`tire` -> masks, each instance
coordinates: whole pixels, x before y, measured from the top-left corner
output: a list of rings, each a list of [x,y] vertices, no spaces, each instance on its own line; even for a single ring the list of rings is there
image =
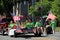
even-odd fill
[[[17,34],[14,30],[14,37],[17,37]]]
[[[52,34],[52,29],[53,28],[50,27],[46,28],[46,31],[47,35],[50,34]]]

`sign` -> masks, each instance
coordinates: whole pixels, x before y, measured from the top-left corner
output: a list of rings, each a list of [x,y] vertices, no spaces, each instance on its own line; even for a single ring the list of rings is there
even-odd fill
[[[20,18],[19,16],[15,16],[13,17],[14,21],[15,22],[21,19]]]
[[[46,20],[51,19],[51,20],[55,20],[57,17],[51,12],[50,12]]]

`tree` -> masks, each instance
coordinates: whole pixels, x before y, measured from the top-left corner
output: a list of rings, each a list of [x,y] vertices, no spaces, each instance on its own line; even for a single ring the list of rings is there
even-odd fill
[[[10,13],[13,7],[13,0],[0,0],[0,12],[1,10],[0,14],[4,13],[2,12]]]
[[[56,18],[60,20],[60,0],[42,0],[44,1],[40,0],[39,2],[36,2],[35,7],[32,7],[31,5],[30,12],[31,14],[38,15],[40,16],[42,12],[42,15],[48,15],[48,14],[50,10],[58,17]],[[42,7],[42,8],[39,12],[37,9],[38,7]],[[33,9],[33,10],[32,11],[32,9]],[[42,10],[42,11],[41,12],[41,10]]]
[[[51,6],[50,2],[47,0],[42,0],[44,1],[40,0],[39,2],[36,2],[35,7],[32,7],[31,5],[30,9],[30,13],[36,15],[34,16],[38,15],[36,16],[41,16],[41,13],[43,15],[47,15],[50,10]],[[39,9],[39,11],[37,10]],[[39,8],[39,7],[40,7],[41,8]]]
[[[56,15],[59,20],[60,20],[60,0],[55,0],[52,4],[51,10],[52,10],[55,15]]]
[[[4,10],[4,5],[2,0],[0,0],[0,15]]]

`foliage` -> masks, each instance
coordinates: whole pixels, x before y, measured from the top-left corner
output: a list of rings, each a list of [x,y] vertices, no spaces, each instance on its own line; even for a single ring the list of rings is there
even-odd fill
[[[2,0],[0,0],[0,15],[4,10],[4,5]]]
[[[52,4],[52,8],[51,9],[55,15],[56,15],[59,20],[60,20],[60,0],[55,0]]]
[[[31,16],[33,14],[35,16],[41,16],[48,15],[48,14],[50,10],[56,15],[59,20],[60,20],[60,0],[41,0],[37,2],[36,1],[35,6],[31,6],[29,12]],[[0,14],[4,13],[2,12],[7,12],[8,13],[12,11],[13,1],[14,0],[0,0]],[[40,7],[40,8],[39,9],[39,7]]]
[[[0,12],[1,10],[0,14],[5,13],[3,12],[9,13],[7,12],[11,12],[13,0],[0,0]]]
[[[36,14],[40,16],[41,16],[42,13],[42,17],[44,15],[48,15],[48,14],[50,10],[56,15],[59,20],[60,20],[60,0],[40,0],[38,3],[37,1],[34,7],[32,5],[30,9],[30,13],[32,16],[32,14],[36,15]],[[38,7],[42,7],[42,8],[39,12],[37,9]],[[32,11],[32,9],[33,9],[33,10]]]
[[[35,15],[38,14],[40,17],[42,13],[42,15],[47,15],[49,10],[50,10],[51,6],[49,1],[48,3],[48,0],[42,0],[44,1],[40,0],[42,1],[36,2],[35,7],[32,7],[31,5],[30,12],[30,13]],[[39,7],[41,7],[40,11],[39,9],[38,11]],[[32,10],[33,9],[35,10]],[[37,10],[37,13],[36,12]]]

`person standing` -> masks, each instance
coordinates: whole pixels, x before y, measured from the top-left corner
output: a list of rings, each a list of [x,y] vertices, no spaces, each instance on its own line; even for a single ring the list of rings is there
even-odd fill
[[[53,33],[54,35],[56,26],[56,21],[55,20],[51,20],[51,25]]]

